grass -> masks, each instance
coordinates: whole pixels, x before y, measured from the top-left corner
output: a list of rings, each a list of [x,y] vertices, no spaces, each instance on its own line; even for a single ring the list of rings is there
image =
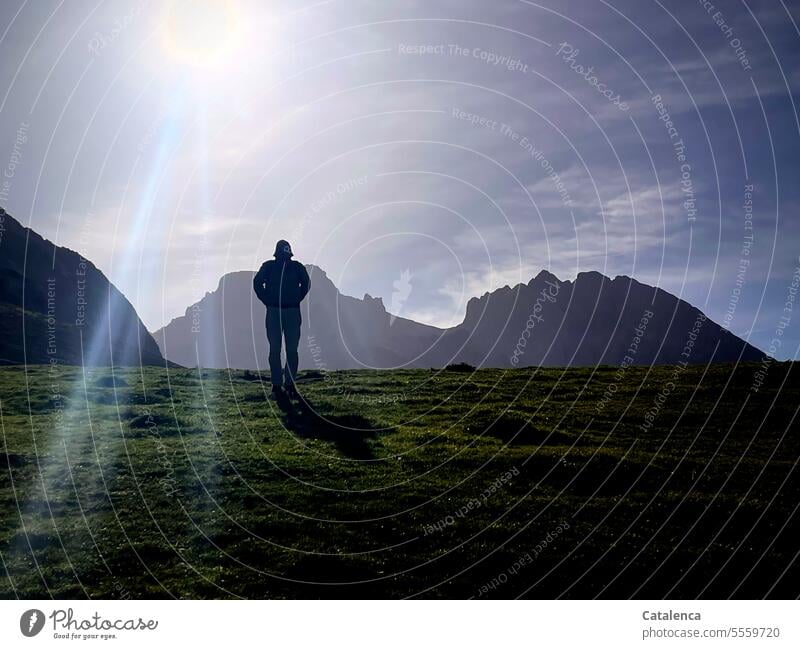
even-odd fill
[[[669,368],[537,370],[306,372],[300,389],[308,405],[276,403],[256,372],[139,368],[121,371],[41,366],[0,368],[0,596],[34,598],[411,597],[796,597],[800,593],[793,528],[798,499],[797,463],[800,447],[793,424],[800,397],[798,371],[789,364],[772,364],[760,390],[751,390],[757,365]]]

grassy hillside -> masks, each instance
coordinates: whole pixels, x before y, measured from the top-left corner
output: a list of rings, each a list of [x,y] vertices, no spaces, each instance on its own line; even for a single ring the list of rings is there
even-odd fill
[[[726,597],[799,596],[796,531],[798,435],[792,426],[800,397],[799,373],[787,364],[772,364],[758,392],[752,390],[758,365],[616,370],[483,370],[476,373],[419,371],[306,373],[302,387],[308,406],[275,404],[257,376],[248,372],[145,369],[117,372],[41,366],[0,368],[0,596],[5,597],[537,597]]]

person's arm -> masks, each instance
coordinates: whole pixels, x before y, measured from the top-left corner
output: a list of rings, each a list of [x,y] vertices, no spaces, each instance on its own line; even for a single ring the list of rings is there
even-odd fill
[[[259,300],[263,303],[265,303],[266,297],[266,289],[265,285],[266,277],[266,263],[264,263],[254,277],[253,286],[255,292]]]
[[[300,299],[301,302],[306,296],[310,289],[310,279],[307,271],[304,265],[298,262],[299,267]]]

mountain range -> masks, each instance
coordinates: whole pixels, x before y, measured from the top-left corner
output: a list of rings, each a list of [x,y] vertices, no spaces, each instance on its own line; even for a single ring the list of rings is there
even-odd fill
[[[477,367],[574,366],[727,362],[761,360],[765,354],[707,318],[700,310],[669,293],[624,276],[611,279],[596,272],[579,273],[574,281],[563,281],[544,269],[526,284],[502,288],[469,300],[463,322],[451,328],[438,328],[388,313],[381,298],[344,296],[321,268],[307,265],[312,288],[302,306],[303,328],[299,352],[301,368],[324,370],[363,368],[422,368],[464,363]],[[166,363],[213,368],[262,369],[268,367],[263,305],[256,300],[252,289],[253,271],[241,271],[224,274],[217,287],[156,333],[149,334],[129,301],[91,262],[74,251],[53,244],[0,209],[0,364],[53,363],[96,365],[162,365]]]
[[[459,362],[481,367],[632,365],[750,361],[763,359],[764,353],[708,319],[699,309],[665,291],[624,276],[611,279],[596,272],[580,273],[574,281],[563,281],[544,270],[526,284],[502,288],[469,300],[463,322],[446,330],[389,314],[381,299],[366,295],[361,299],[342,294],[321,268],[308,266],[312,289],[302,306],[303,330],[300,346],[300,367],[308,369],[398,368],[441,367]],[[260,370],[268,366],[263,306],[255,299],[252,288],[253,272],[241,271],[223,275],[217,288],[153,335],[164,357],[181,365],[215,368],[234,367]]]

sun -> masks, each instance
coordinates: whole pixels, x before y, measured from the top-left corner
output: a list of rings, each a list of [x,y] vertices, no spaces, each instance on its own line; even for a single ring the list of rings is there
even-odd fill
[[[233,0],[173,0],[168,3],[162,23],[162,38],[165,51],[170,58],[185,65],[206,69],[221,68],[229,65],[241,44],[242,38],[241,22],[238,4]]]

